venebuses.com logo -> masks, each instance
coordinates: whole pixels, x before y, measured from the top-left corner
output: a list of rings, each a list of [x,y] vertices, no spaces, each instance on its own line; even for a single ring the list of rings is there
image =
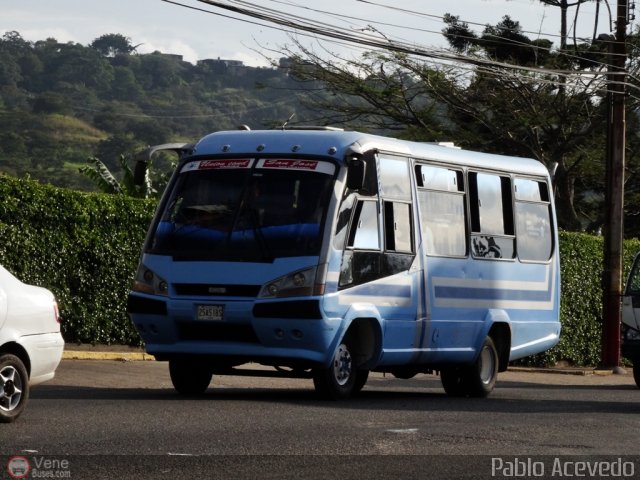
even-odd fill
[[[9,458],[6,469],[10,477],[14,479],[21,479],[26,478],[29,474],[31,470],[31,466],[29,461],[26,457],[20,456],[14,456]]]
[[[42,456],[35,456],[30,459],[24,456],[16,456],[9,457],[6,466],[6,471],[11,479],[40,478],[71,478],[70,462],[66,459],[62,459],[50,458]]]

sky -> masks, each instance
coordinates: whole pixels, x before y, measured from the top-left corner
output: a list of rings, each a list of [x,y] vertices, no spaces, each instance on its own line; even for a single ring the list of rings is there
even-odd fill
[[[162,52],[182,55],[185,60],[192,63],[205,58],[218,58],[243,61],[247,65],[257,66],[268,65],[265,57],[278,58],[274,53],[291,43],[291,37],[279,27],[264,21],[252,19],[194,0],[0,0],[0,36],[8,31],[18,31],[25,40],[36,41],[52,37],[61,42],[74,42],[87,45],[103,34],[117,33],[128,37],[139,53]],[[560,21],[558,8],[545,6],[538,0],[373,0],[248,0],[241,2],[222,0],[223,3],[239,5],[251,3],[283,12],[328,23],[346,32],[360,32],[366,29],[371,35],[406,42],[426,48],[445,48],[447,44],[440,32],[444,25],[441,18],[446,13],[458,16],[478,32],[487,24],[497,24],[505,14],[519,22],[529,38],[549,38],[557,46]],[[578,36],[591,37],[595,16],[595,2],[588,2],[581,7],[577,28]],[[320,43],[319,37],[297,36],[302,42],[317,50],[324,48],[359,57],[363,50],[354,46]],[[602,5],[598,33],[611,33],[606,10]],[[573,26],[574,9],[570,11],[569,26]],[[615,1],[609,0],[610,5],[615,9]]]

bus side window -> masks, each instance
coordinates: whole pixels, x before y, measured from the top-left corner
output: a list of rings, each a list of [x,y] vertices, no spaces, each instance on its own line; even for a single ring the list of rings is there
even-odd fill
[[[551,209],[548,188],[546,183],[528,179],[515,178],[515,206],[518,256],[520,260],[544,262],[548,261],[551,256],[553,248],[553,240],[551,228]]]
[[[355,249],[370,249],[379,250],[379,233],[377,207],[377,202],[373,201],[359,201],[356,207],[356,211],[349,238],[348,247],[352,247]]]
[[[472,234],[471,239],[471,250],[474,257],[496,259],[496,258],[511,259],[515,258],[515,233],[514,229],[511,184],[511,178],[494,174],[470,172],[469,178],[470,209]]]
[[[343,256],[339,282],[339,287],[354,286],[380,278],[380,262],[381,258],[377,201],[373,200],[357,200]]]
[[[407,203],[394,202],[384,201],[384,214],[385,248],[381,266],[384,276],[396,274],[408,270],[413,262],[414,256],[413,243],[412,238],[411,205]]]
[[[418,199],[420,207],[422,233],[428,255],[461,257],[467,255],[467,248],[465,194],[463,172],[459,170],[454,170],[443,167],[419,164],[416,168],[416,176],[418,188]]]
[[[384,208],[385,230],[385,250],[406,253],[413,253],[411,223],[411,206],[406,203],[384,201]]]

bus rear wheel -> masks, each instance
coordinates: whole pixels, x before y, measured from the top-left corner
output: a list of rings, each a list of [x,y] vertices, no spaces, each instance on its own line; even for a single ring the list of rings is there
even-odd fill
[[[465,368],[456,366],[457,367],[451,367],[443,368],[440,373],[441,382],[446,393],[450,396],[457,397],[466,396],[467,388],[466,381]]]
[[[465,396],[482,398],[488,396],[494,388],[497,379],[499,364],[499,360],[497,350],[491,337],[486,337],[484,341],[477,359],[471,366],[458,366],[445,368],[441,372],[441,381],[446,393],[451,396]]]
[[[183,395],[201,395],[206,391],[211,381],[212,373],[208,370],[204,368],[196,362],[182,359],[173,359],[169,361],[169,370],[172,383],[176,391]]]
[[[334,400],[339,400],[348,398],[355,390],[357,371],[352,355],[351,351],[347,343],[341,343],[336,350],[332,363],[328,368],[318,368],[313,371],[313,380],[316,391],[322,398]]]
[[[476,362],[470,367],[467,380],[468,384],[467,389],[469,396],[474,397],[485,397],[489,395],[493,389],[497,379],[499,364],[499,360],[497,350],[491,337],[486,337]]]

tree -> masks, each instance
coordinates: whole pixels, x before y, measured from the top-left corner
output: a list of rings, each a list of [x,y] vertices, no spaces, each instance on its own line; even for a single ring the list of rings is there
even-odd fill
[[[592,0],[540,0],[541,3],[552,6],[559,7],[561,12],[560,43],[560,49],[564,51],[567,47],[567,40],[568,36],[567,27],[567,14],[569,8],[576,7],[576,16],[574,20],[574,27],[577,23],[577,18],[580,5],[589,1],[594,1]],[[595,40],[595,28],[597,28],[598,16],[596,14],[595,19],[594,35],[593,40]],[[598,2],[598,6],[599,8],[600,0],[594,0]]]
[[[120,34],[114,34],[112,33],[103,35],[93,40],[90,47],[96,50],[106,57],[114,57],[118,55],[128,55],[135,51],[136,47],[131,44],[131,39]]]
[[[117,133],[99,142],[96,149],[96,155],[104,161],[108,168],[115,170],[121,165],[120,158],[123,152],[132,152],[137,150],[143,145],[129,133]]]
[[[604,77],[597,75],[584,76],[572,75],[569,82],[554,70],[557,64],[576,69],[584,68],[596,74],[607,66],[592,56],[586,63],[567,59],[563,52],[552,52],[550,43],[533,42],[523,34],[518,23],[505,16],[496,26],[487,26],[481,36],[476,35],[456,17],[446,16],[448,25],[443,32],[455,50],[475,53],[470,60],[477,65],[470,73],[469,66],[433,66],[421,59],[391,52],[364,55],[359,61],[333,57],[324,59],[294,41],[295,53],[292,47],[285,51],[295,62],[292,70],[296,77],[307,82],[319,81],[326,89],[309,97],[318,111],[332,112],[324,116],[326,121],[359,122],[417,140],[452,140],[464,147],[497,153],[538,158],[550,168],[557,163],[556,194],[559,223],[564,228],[574,230],[583,228],[585,221],[576,205],[576,182],[585,172],[602,171],[603,145],[602,139],[605,117],[602,101]],[[581,189],[588,190],[593,185],[580,185]],[[530,67],[545,66],[544,70]]]

